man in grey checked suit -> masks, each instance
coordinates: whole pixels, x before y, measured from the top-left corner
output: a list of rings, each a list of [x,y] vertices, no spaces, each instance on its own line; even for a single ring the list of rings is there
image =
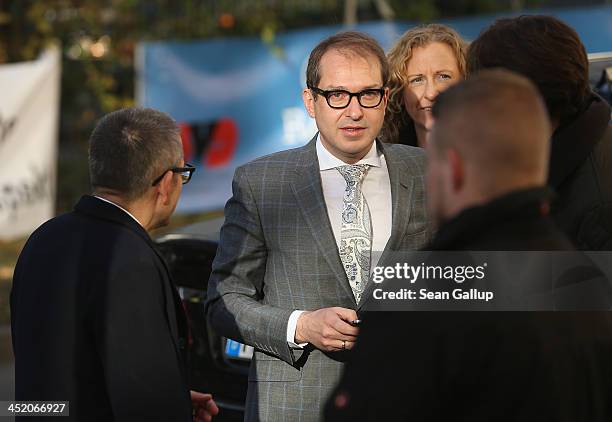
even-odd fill
[[[383,50],[370,36],[355,32],[344,32],[322,41],[311,53],[307,69],[307,85],[302,94],[309,115],[315,118],[319,133],[305,146],[260,158],[237,169],[233,183],[233,195],[225,207],[225,220],[208,288],[207,315],[216,333],[255,347],[255,353],[250,369],[245,421],[317,421],[327,396],[336,383],[358,335],[358,329],[353,322],[369,298],[369,271],[382,251],[381,262],[389,251],[420,248],[428,239],[430,232],[425,210],[423,186],[424,156],[421,150],[403,145],[384,145],[375,140],[383,122],[388,93],[385,87],[389,70]]]

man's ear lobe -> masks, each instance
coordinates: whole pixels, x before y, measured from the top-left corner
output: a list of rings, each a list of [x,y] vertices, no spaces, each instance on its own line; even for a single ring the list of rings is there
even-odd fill
[[[315,118],[314,105],[314,98],[310,89],[306,88],[303,89],[302,96],[303,102],[306,109],[311,118]]]
[[[464,162],[461,156],[458,151],[452,148],[448,148],[446,153],[450,171],[451,183],[453,191],[457,191],[461,190],[465,182],[465,173]]]

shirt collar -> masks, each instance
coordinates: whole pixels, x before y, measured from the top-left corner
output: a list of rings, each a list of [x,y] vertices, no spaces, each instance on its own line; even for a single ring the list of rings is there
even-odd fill
[[[348,164],[336,157],[324,147],[321,141],[319,132],[317,137],[316,146],[317,156],[319,163],[320,170],[322,171],[336,168]],[[374,167],[381,167],[381,160],[380,156],[381,152],[379,152],[376,146],[376,141],[374,141],[366,156],[354,164],[367,164]]]
[[[144,227],[131,213],[119,205],[111,201],[106,199],[99,196],[93,195],[96,198],[103,201],[113,205],[115,206],[127,214],[133,219],[141,226]]]

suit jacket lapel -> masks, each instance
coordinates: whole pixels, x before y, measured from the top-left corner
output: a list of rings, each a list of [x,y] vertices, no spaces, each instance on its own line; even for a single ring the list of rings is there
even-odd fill
[[[321,253],[334,273],[340,284],[345,290],[348,296],[354,299],[353,293],[340,259],[336,241],[333,234],[323,194],[319,166],[316,151],[316,143],[317,135],[301,150],[301,155],[298,160],[295,178],[292,183],[292,188],[298,206],[311,231],[316,244]]]
[[[414,180],[408,171],[406,163],[397,159],[397,157],[385,150],[383,144],[379,142],[378,146],[382,149],[385,156],[389,174],[392,198],[392,230],[390,238],[384,250],[381,261],[389,251],[397,249],[404,234],[405,234],[407,225],[410,219],[410,206]]]
[[[414,180],[408,171],[405,161],[403,162],[390,152],[390,148],[385,148],[383,143],[376,141],[379,149],[383,151],[389,174],[392,200],[392,229],[390,237],[386,245],[378,262],[378,265],[383,265],[390,253],[398,248],[410,219],[410,206]],[[359,303],[358,309],[362,307],[366,300],[370,295],[374,285],[370,274],[370,278]]]

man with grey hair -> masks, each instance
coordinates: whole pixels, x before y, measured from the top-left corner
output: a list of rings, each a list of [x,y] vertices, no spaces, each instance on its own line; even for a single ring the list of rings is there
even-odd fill
[[[148,231],[166,225],[176,206],[183,184],[189,181],[195,168],[184,163],[181,141],[176,123],[166,114],[155,110],[133,108],[116,111],[102,118],[91,135],[89,151],[89,167],[93,193],[82,197],[72,212],[52,219],[36,230],[27,241],[16,266],[11,297],[12,338],[15,357],[16,400],[69,401],[69,420],[107,421],[156,420],[191,421],[194,412],[198,420],[209,420],[218,410],[210,395],[192,392],[193,410],[190,401],[186,365],[188,328],[181,302],[164,261],[155,248]]]
[[[496,421],[609,421],[612,416],[609,399],[612,395],[612,322],[608,312],[474,312],[464,308],[464,312],[373,312],[365,316],[360,338],[340,383],[326,407],[327,421],[441,421],[458,420],[475,422]],[[427,195],[429,212],[439,228],[427,251],[565,251],[573,249],[569,240],[554,224],[549,214],[550,193],[546,185],[551,128],[545,105],[535,86],[526,78],[505,70],[488,70],[450,88],[439,96],[433,110],[436,119],[428,148]],[[401,358],[393,359],[384,344],[393,344],[393,350],[401,351]],[[586,286],[606,294],[606,286]],[[575,285],[577,293],[586,293],[583,285]],[[521,289],[518,282],[511,287]]]

